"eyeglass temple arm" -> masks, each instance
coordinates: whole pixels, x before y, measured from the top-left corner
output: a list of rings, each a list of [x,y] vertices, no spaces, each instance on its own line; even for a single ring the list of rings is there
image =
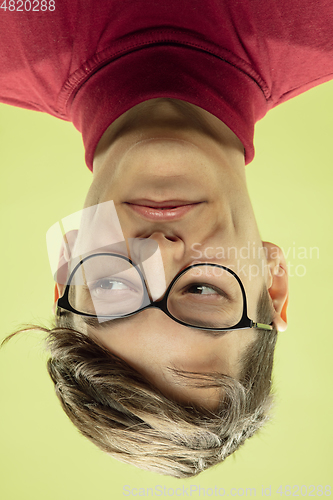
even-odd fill
[[[274,329],[273,325],[270,325],[258,323],[253,322],[252,327],[255,328],[263,330],[270,331]]]

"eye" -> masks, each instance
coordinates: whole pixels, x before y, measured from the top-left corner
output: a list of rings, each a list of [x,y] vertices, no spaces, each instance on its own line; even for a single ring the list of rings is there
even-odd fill
[[[211,286],[209,286],[201,284],[193,284],[195,285],[188,286],[186,290],[183,292],[191,294],[208,295],[222,295],[222,293],[220,293],[215,289]]]
[[[100,280],[95,286],[95,288],[112,289],[124,289],[129,287],[124,283],[120,281],[117,281],[109,279],[104,279],[106,280]]]
[[[109,295],[113,292],[118,293],[125,291],[136,292],[131,285],[125,282],[107,278],[99,280],[94,283],[89,285],[89,290],[98,296]]]
[[[207,300],[211,299],[218,300],[222,300],[227,299],[229,302],[230,298],[229,295],[223,290],[217,287],[210,284],[200,283],[194,283],[186,285],[180,292],[182,296],[187,296],[195,295],[204,296]]]

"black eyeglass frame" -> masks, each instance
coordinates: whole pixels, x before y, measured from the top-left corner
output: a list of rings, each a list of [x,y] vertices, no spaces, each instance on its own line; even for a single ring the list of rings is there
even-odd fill
[[[97,318],[120,319],[132,316],[152,307],[159,309],[176,322],[187,327],[201,330],[218,331],[225,331],[238,330],[252,328],[269,331],[273,330],[272,324],[269,325],[255,322],[248,317],[247,312],[247,303],[245,290],[241,280],[234,271],[224,266],[213,263],[198,263],[187,267],[177,274],[172,281],[163,296],[159,301],[152,301],[148,289],[145,279],[139,267],[134,264],[130,258],[118,254],[110,253],[96,253],[80,259],[72,271],[68,280],[66,286],[63,296],[58,299],[57,303],[57,307],[81,316]],[[168,309],[167,304],[169,294],[175,282],[185,273],[190,269],[204,265],[208,265],[212,267],[217,267],[223,269],[232,274],[239,284],[242,292],[243,300],[243,314],[240,320],[235,326],[226,328],[219,328],[198,326],[190,325],[174,317]],[[69,295],[70,285],[74,275],[78,268],[88,259],[98,256],[115,256],[129,262],[132,266],[136,268],[142,281],[144,292],[143,304],[147,299],[151,302],[143,308],[119,317],[110,316],[96,315],[81,312],[72,307],[69,301]]]

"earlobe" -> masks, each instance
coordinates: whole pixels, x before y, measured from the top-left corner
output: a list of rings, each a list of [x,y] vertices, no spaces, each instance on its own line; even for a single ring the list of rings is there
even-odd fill
[[[52,313],[55,314],[56,310],[56,304],[59,298],[63,295],[64,290],[65,286],[57,283],[55,284],[54,293],[54,301],[52,309]]]
[[[287,310],[289,295],[287,266],[285,258],[282,251],[278,246],[268,242],[263,242],[263,246],[265,250],[266,254],[269,276],[268,292],[272,300],[275,311],[275,313],[273,321],[276,329],[281,332],[285,331],[287,327]]]
[[[54,304],[56,303],[60,296],[59,287],[57,283],[55,284],[54,295]]]

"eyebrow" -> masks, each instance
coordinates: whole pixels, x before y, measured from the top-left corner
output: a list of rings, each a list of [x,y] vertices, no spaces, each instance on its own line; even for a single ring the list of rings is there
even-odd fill
[[[117,318],[113,320],[109,320],[102,322],[98,322],[98,318],[92,317],[81,316],[81,318],[86,325],[96,329],[104,331],[108,329],[113,325],[124,324],[124,320],[128,320],[136,315],[134,315],[123,318]],[[204,329],[202,330],[195,329],[196,331],[201,333],[212,338],[221,337],[231,331],[229,330],[220,331],[208,330]]]
[[[108,328],[112,325],[119,324],[125,320],[131,318],[132,316],[125,317],[121,318],[116,318],[112,320],[108,320],[101,322],[99,322],[98,318],[94,317],[81,316],[81,318],[86,325],[92,327],[96,329],[104,329],[104,330]]]
[[[207,335],[211,337],[219,337],[231,331],[233,330],[221,330],[223,331],[215,330],[200,329],[202,330],[195,329],[198,331]]]

